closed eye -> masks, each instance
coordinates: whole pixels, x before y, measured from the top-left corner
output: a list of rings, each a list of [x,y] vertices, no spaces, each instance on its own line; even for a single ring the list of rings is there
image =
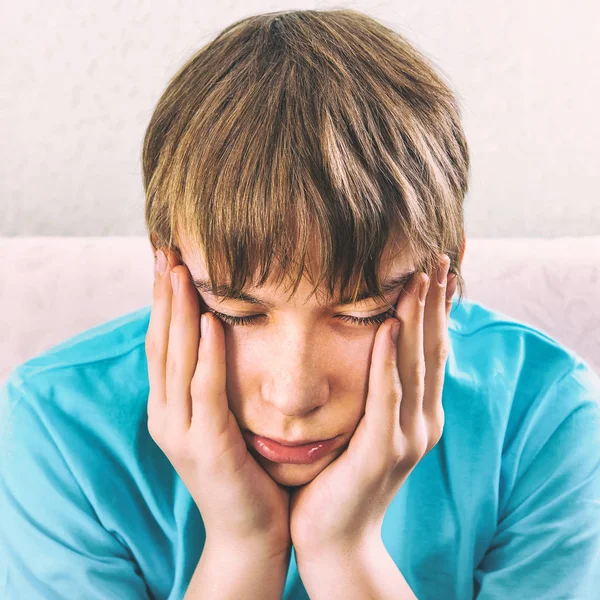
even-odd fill
[[[395,317],[395,309],[392,308],[387,311],[370,317],[357,317],[349,315],[336,315],[336,318],[359,325],[369,325],[380,324],[390,317]],[[209,311],[224,322],[234,326],[239,326],[250,325],[265,317],[267,315],[257,315],[242,317],[232,316],[209,309]]]

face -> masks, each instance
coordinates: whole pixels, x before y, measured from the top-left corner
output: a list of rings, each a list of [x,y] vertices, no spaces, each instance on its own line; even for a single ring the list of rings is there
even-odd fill
[[[295,464],[271,462],[249,447],[256,459],[275,481],[285,486],[295,486],[307,484],[345,450],[364,412],[368,389],[368,378],[375,335],[379,325],[389,317],[402,292],[402,282],[386,295],[386,303],[371,298],[352,305],[337,305],[335,297],[332,304],[316,294],[307,299],[314,285],[304,278],[295,294],[289,299],[289,291],[266,285],[260,288],[248,288],[244,291],[261,300],[261,304],[216,297],[206,291],[199,292],[202,311],[214,311],[223,324],[226,343],[226,388],[229,405],[242,431],[248,430],[261,436],[291,441],[299,439],[322,440],[339,436],[340,446],[311,464]],[[386,249],[382,261],[381,280],[415,271],[414,262],[395,246]],[[194,280],[208,279],[208,273],[201,255],[181,246],[183,261]],[[234,324],[230,317],[244,318],[247,324]]]

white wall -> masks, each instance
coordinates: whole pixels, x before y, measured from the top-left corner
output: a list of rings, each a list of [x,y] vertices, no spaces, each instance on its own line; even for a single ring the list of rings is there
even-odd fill
[[[597,29],[600,7],[591,0],[492,0],[345,2],[207,1],[5,0],[0,8],[0,235],[144,235],[143,198],[140,159],[143,134],[155,104],[171,76],[188,57],[234,20],[251,14],[287,9],[351,7],[365,12],[402,33],[432,60],[459,96],[472,157],[471,188],[466,201],[467,234],[473,237],[593,235],[600,233],[600,121],[595,107],[600,99],[600,73]]]

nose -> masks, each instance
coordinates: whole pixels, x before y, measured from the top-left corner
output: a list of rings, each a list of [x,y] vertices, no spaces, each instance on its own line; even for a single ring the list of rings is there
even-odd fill
[[[278,336],[278,342],[271,348],[269,364],[266,370],[266,377],[262,389],[263,397],[265,401],[276,407],[281,414],[288,416],[303,416],[313,411],[327,402],[329,395],[329,384],[327,372],[323,367],[326,362],[319,349],[319,344],[310,341],[305,333],[292,333],[288,335]]]

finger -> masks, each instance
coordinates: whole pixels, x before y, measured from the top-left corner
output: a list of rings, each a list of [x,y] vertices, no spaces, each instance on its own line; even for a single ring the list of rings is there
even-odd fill
[[[392,341],[391,332],[393,325],[400,325],[397,319],[387,319],[378,329],[376,335],[372,353],[369,375],[368,391],[365,409],[365,420],[373,446],[368,447],[368,452],[373,453],[375,444],[385,450],[391,448],[399,421],[399,414],[402,397],[402,389],[397,367],[397,348],[396,341]]]
[[[148,416],[159,411],[166,406],[166,364],[168,345],[168,338],[171,316],[171,288],[169,278],[168,263],[166,257],[162,251],[157,251],[155,258],[155,277],[153,287],[153,300],[150,318],[145,339],[145,346],[148,368],[149,385]],[[158,269],[165,269],[161,274]]]
[[[197,291],[192,284],[188,269],[185,265],[178,264],[171,269],[171,277],[176,279],[177,291],[172,294],[172,313],[169,334],[169,345],[167,363],[167,379],[166,383],[168,408],[172,422],[176,430],[187,431],[191,424],[192,415],[191,396],[191,381],[195,371],[198,358],[198,351],[200,336],[200,309]]]
[[[423,413],[427,423],[433,424],[442,417],[442,411],[441,400],[447,354],[446,286],[447,275],[450,259],[444,254],[444,261],[439,263],[437,267],[442,269],[441,277],[443,281],[440,284],[437,270],[432,275],[431,282],[424,309],[423,336],[423,346],[425,362],[425,371],[423,405]]]
[[[209,312],[205,312],[203,316],[207,319],[206,331],[202,333],[198,354],[198,359],[191,385],[192,409],[192,421],[191,428],[197,430],[199,436],[206,434],[213,440],[222,434],[226,433],[233,424],[229,419],[235,419],[229,409],[226,391],[226,354],[224,330],[219,320]]]
[[[429,284],[429,279],[426,273],[420,272],[414,275],[411,281],[411,287],[405,298],[401,298],[396,314],[401,324],[398,342],[398,369],[402,390],[402,400],[400,406],[400,423],[401,429],[407,437],[415,436],[423,419],[422,410],[425,362],[423,348],[423,329],[424,307],[425,302],[420,300],[419,292],[421,283],[425,283],[425,290]]]

